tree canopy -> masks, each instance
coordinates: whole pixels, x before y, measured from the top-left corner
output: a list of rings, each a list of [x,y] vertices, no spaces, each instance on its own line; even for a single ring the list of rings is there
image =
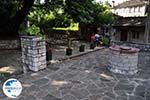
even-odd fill
[[[34,3],[34,0],[7,0],[3,1],[1,0],[0,3],[1,7],[0,8],[0,21],[1,19],[0,28],[0,35],[9,35],[11,38],[11,36],[13,37],[19,35],[17,34],[18,32],[19,27],[26,17]]]
[[[101,25],[110,23],[113,19],[109,7],[104,5],[100,3],[98,3],[93,0],[45,0],[45,2],[41,3],[40,4],[40,0],[6,0],[4,1],[0,1],[0,6],[1,4],[0,11],[0,22],[1,20],[0,27],[0,34],[6,34],[10,35],[14,34],[16,35],[21,24],[24,22],[25,18],[26,18],[36,25],[40,27],[42,27],[45,25],[47,25],[57,27],[66,27],[70,25],[70,23],[74,22],[79,23],[85,23],[96,24]]]
[[[94,0],[66,0],[65,11],[73,18],[75,22],[84,23],[97,24],[99,25],[106,24],[110,23],[113,19],[110,9],[110,7],[102,4],[102,3],[95,2]]]

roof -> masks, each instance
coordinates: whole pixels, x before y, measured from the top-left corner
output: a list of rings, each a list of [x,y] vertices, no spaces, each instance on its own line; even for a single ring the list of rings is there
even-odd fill
[[[115,22],[113,26],[116,27],[117,27],[124,26],[122,27],[131,26],[145,26],[146,18],[147,17],[124,17],[126,18],[121,17],[119,18],[115,21]]]
[[[145,5],[145,0],[128,0],[130,1],[126,1],[122,3],[115,6],[114,5],[114,9],[120,8],[124,8],[131,7],[141,6]]]

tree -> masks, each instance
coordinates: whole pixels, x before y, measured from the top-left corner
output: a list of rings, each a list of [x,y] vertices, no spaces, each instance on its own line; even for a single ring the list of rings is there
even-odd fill
[[[29,12],[34,3],[34,0],[6,0],[4,1],[0,1],[0,5],[2,5],[1,9],[0,10],[1,14],[0,15],[1,24],[0,22],[0,35],[3,35],[1,36],[6,35],[4,36],[8,35],[7,36],[9,35],[9,37],[14,37],[18,36],[18,30],[21,23],[22,23]]]
[[[65,10],[70,16],[71,14],[71,16],[75,22],[83,23],[87,24],[91,23],[89,24],[97,24],[101,23],[104,24],[104,23],[106,24],[112,20],[112,17],[110,7],[107,6],[102,4],[103,3],[98,3],[93,0],[66,0]],[[109,15],[109,19],[108,17]]]
[[[111,23],[113,19],[113,17],[111,13],[110,7],[101,3],[96,2],[93,0],[66,0],[65,11],[72,17],[74,21],[79,23],[80,31],[80,36],[83,31],[86,35],[88,30],[89,31],[91,32],[89,33],[96,33],[97,31],[97,27],[102,26],[106,24]]]
[[[39,25],[40,27],[42,26],[44,22],[41,22],[43,21],[41,20],[46,21],[44,20],[43,19],[44,14],[49,14],[50,12],[51,11],[59,7],[63,4],[63,0],[43,0],[46,1],[41,4],[41,0],[6,0],[4,1],[0,1],[0,5],[3,5],[0,8],[0,22],[1,20],[0,27],[0,37],[4,36],[9,37],[7,36],[11,37],[15,37],[18,36],[18,31],[20,26],[24,21],[27,16],[32,9],[33,12],[33,10],[38,13],[40,13],[35,15],[41,15],[39,16],[35,16],[33,17],[38,17],[38,22],[40,17],[41,18],[40,21]],[[37,11],[38,10],[40,11]],[[34,21],[35,23],[35,20]]]
[[[108,14],[107,7],[105,7],[101,4],[94,2],[94,0],[45,0],[45,2],[41,4],[40,1],[41,0],[6,0],[4,1],[0,1],[0,6],[1,4],[0,11],[0,35],[4,35],[6,36],[13,37],[18,36],[18,30],[21,24],[22,24],[26,17],[29,13],[29,11],[31,15],[30,19],[40,27],[41,27],[45,24],[43,23],[48,23],[48,25],[55,26],[68,26],[71,22],[72,21],[79,23],[79,25],[83,23],[84,24],[91,24],[108,23],[110,19],[110,15]],[[62,13],[58,13],[61,9],[62,11]],[[36,15],[38,16],[33,16]]]
[[[65,11],[66,12],[70,15],[71,15],[71,16],[75,22],[84,23],[91,23],[93,20],[93,16],[92,18],[91,13],[93,13],[92,6],[92,1],[94,0],[66,0]]]

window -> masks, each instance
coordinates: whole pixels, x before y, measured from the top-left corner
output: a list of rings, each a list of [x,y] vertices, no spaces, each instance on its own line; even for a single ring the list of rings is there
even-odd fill
[[[132,34],[132,38],[135,39],[139,39],[139,32],[134,31]]]

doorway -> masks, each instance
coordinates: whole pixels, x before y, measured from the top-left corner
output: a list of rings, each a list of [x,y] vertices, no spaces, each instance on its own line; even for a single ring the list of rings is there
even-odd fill
[[[128,34],[126,30],[122,30],[121,32],[121,36],[120,41],[127,41]]]

